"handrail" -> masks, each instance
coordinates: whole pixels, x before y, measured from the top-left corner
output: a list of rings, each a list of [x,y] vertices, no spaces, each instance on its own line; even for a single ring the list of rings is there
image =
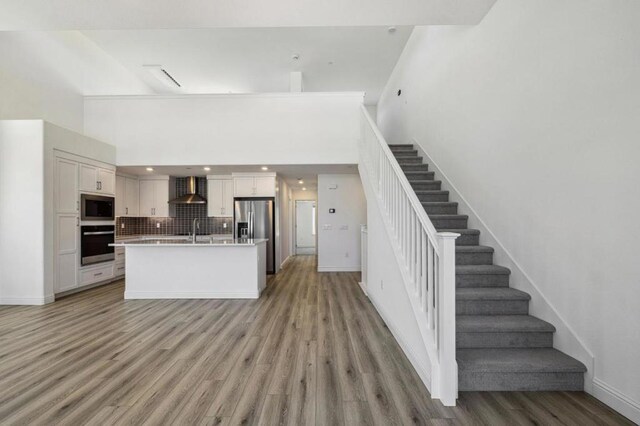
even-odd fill
[[[455,358],[455,240],[460,234],[445,232],[437,232],[383,136],[370,116],[366,108],[362,106],[362,133],[360,143],[360,169],[363,182],[371,185],[384,220],[387,232],[395,247],[395,253],[409,298],[431,365],[431,383],[426,383],[433,398],[439,398],[446,405],[454,405],[457,398],[457,364]]]

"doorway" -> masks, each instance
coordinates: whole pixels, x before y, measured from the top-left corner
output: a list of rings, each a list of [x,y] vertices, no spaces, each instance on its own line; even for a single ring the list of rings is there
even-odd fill
[[[295,200],[295,255],[310,254],[316,254],[316,201],[312,200]]]

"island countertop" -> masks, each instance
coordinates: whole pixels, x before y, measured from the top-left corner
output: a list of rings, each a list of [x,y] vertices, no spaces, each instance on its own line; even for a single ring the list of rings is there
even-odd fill
[[[267,242],[269,239],[245,239],[223,238],[200,238],[193,242],[187,238],[168,238],[148,238],[130,239],[109,244],[109,246],[117,247],[138,246],[155,246],[157,247],[166,246],[177,247],[175,246],[196,247],[227,246],[255,246]]]

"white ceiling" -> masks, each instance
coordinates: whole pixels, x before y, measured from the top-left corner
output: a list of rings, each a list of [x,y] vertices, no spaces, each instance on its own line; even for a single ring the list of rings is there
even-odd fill
[[[24,30],[155,29],[247,27],[359,26],[418,25],[469,25],[479,23],[496,0],[404,0],[400,1],[382,0],[269,0],[101,0],[0,0],[0,30]]]
[[[117,168],[118,173],[140,176],[157,175],[166,175],[179,177],[190,176],[221,175],[229,175],[233,173],[251,172],[264,173],[261,167],[266,166],[269,172],[276,172],[293,190],[299,190],[304,187],[311,191],[317,190],[317,174],[357,174],[358,170],[356,165],[343,165],[329,164],[327,165],[271,165],[211,166],[209,171],[203,170],[206,165],[196,166],[155,166],[151,165],[133,166],[126,166]],[[146,167],[152,167],[153,171],[147,171]],[[303,180],[303,184],[298,183],[299,178]]]
[[[372,104],[376,102],[411,33],[412,27],[398,27],[391,33],[386,27],[308,27],[304,28],[238,28],[194,30],[160,30],[84,31],[83,34],[137,77],[160,93],[167,92],[189,94],[218,93],[260,93],[289,91],[289,78],[292,71],[302,71],[304,92],[366,91],[365,103]],[[183,87],[174,90],[161,85],[143,65],[162,65]],[[112,93],[95,92],[87,95],[108,95]],[[295,53],[300,56],[298,60],[291,59]]]

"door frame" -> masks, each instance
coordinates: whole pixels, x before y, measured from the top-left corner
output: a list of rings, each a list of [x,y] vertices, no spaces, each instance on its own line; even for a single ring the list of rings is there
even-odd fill
[[[298,209],[298,202],[304,202],[308,203],[310,202],[314,203],[315,207],[315,240],[314,255],[317,255],[318,251],[318,215],[317,200],[313,199],[301,199],[299,200],[294,200],[293,213],[293,223],[294,227],[293,238],[293,251],[294,255],[298,255],[297,237],[298,227],[298,219],[297,215]],[[307,253],[299,253],[302,254],[309,254]]]

